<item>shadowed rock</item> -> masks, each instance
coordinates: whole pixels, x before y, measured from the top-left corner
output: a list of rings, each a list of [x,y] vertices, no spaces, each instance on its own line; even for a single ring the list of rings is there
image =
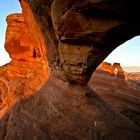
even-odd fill
[[[114,1],[110,0],[103,1],[105,0],[96,1],[90,0],[81,0],[77,1],[71,0],[64,1],[66,0],[39,0],[41,1],[35,0],[33,1],[21,0],[21,4],[26,18],[28,18],[25,14],[29,11],[27,9],[31,8],[34,16],[44,36],[48,52],[47,54],[49,63],[53,70],[56,69],[57,71],[57,67],[61,67],[61,75],[58,76],[62,79],[74,83],[81,84],[86,84],[90,78],[92,73],[96,68],[105,58],[113,50],[121,44],[135,36],[140,34],[140,23],[139,19],[135,16],[139,12],[138,1],[132,2],[128,2],[117,0]],[[87,48],[87,52],[82,49]],[[72,58],[72,60],[67,60],[70,59]]]
[[[0,86],[5,87],[1,90],[0,123],[0,139],[9,140],[17,139],[26,140],[34,139],[49,140],[93,140],[116,140],[120,139],[139,140],[140,136],[140,129],[130,120],[115,110],[97,95],[93,90],[91,85],[86,85],[91,76],[92,73],[108,54],[119,45],[128,39],[140,33],[139,19],[135,17],[139,10],[138,3],[136,2],[127,3],[119,0],[112,1],[106,0],[94,1],[96,0],[81,0],[77,1],[71,0],[20,0],[22,8],[22,14],[18,15],[13,15],[13,19],[8,18],[8,27],[7,32],[6,47],[10,55],[13,59],[11,63],[2,68],[0,82]],[[22,54],[31,59],[23,59]],[[10,29],[12,28],[11,36],[8,35]],[[48,67],[48,60],[50,65],[51,73]],[[28,45],[29,52],[25,49]],[[11,28],[11,23],[15,25]],[[15,32],[17,28],[20,32]],[[21,17],[15,20],[15,17]],[[21,37],[24,32],[23,39]]]

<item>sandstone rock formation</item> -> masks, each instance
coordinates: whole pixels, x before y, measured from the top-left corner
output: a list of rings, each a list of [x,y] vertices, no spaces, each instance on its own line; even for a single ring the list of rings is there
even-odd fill
[[[26,98],[17,103],[11,111],[9,116],[6,116],[0,123],[1,133],[2,134],[1,138],[7,140],[17,139],[28,140],[32,138],[44,140],[68,140],[66,139],[75,140],[109,140],[116,139],[114,140],[122,139],[139,140],[139,130],[132,122],[122,115],[116,112],[112,109],[98,96],[93,92],[86,87],[82,86],[78,86],[70,85],[67,83],[52,77],[41,89],[37,94],[30,98]]]
[[[45,56],[45,54],[41,56],[40,54],[45,52],[40,52],[36,50],[43,46],[39,45],[37,47],[33,41],[32,42],[31,36],[27,27],[24,21],[23,15],[21,14],[12,14],[7,17],[7,21],[8,25],[6,33],[6,36],[5,47],[8,53],[9,53],[12,60],[10,63],[0,68],[0,98],[0,118],[2,118],[12,107],[18,101],[22,98],[24,98],[35,94],[49,77],[49,73],[48,62]]]
[[[120,78],[125,79],[125,73],[122,68],[120,64],[121,63],[114,63],[112,66],[110,63],[106,62],[102,62],[99,66],[98,68],[101,70],[108,72],[112,75],[117,77]]]
[[[14,15],[7,18],[8,24],[5,47],[10,54],[12,61],[11,63],[2,68],[1,73],[2,76],[0,86],[5,87],[1,89],[1,104],[0,113],[1,117],[0,124],[0,139],[5,140],[21,139],[22,140],[38,139],[45,140],[88,140],[92,139],[97,140],[116,140],[120,139],[139,140],[140,136],[140,129],[130,120],[115,110],[103,100],[95,93],[90,85],[86,85],[95,69],[110,52],[123,42],[136,35],[140,32],[139,20],[134,16],[139,9],[137,2],[133,3],[127,3],[117,0],[111,1],[78,0],[80,1],[68,0],[19,0],[23,9],[22,14]],[[48,60],[49,61],[50,71],[48,67]]]
[[[112,64],[107,62],[103,62],[97,67],[101,70],[106,71],[110,73],[112,73]]]
[[[114,63],[112,67],[112,74],[116,74],[118,76],[116,77],[123,78],[124,80],[125,77],[124,72],[121,66],[120,67],[120,63]]]
[[[44,36],[46,43],[48,53],[47,53],[49,61],[50,66],[57,70],[59,66],[61,72],[57,72],[62,74],[58,75],[69,82],[83,84],[87,83],[90,78],[92,73],[100,63],[104,60],[107,55],[119,45],[131,38],[139,34],[140,34],[140,23],[139,19],[135,16],[139,11],[138,1],[133,2],[129,2],[117,0],[113,1],[109,0],[104,1],[104,0],[97,1],[91,0],[80,0],[76,1],[72,0],[39,0],[41,1],[35,0],[20,0],[22,7],[26,19],[27,12],[31,9],[36,20]]]
[[[5,47],[7,51],[12,59],[21,60],[25,60],[31,58],[33,58],[34,49],[32,44],[30,43],[30,39],[28,35],[28,31],[24,21],[23,15],[21,14],[14,14],[7,17],[7,22],[8,24],[6,38]]]
[[[27,27],[28,24],[25,23],[25,18],[24,20],[23,14],[12,14],[7,17],[7,22],[8,26],[7,29],[6,38],[5,47],[11,58],[15,60],[24,60],[26,61],[31,60],[35,61],[40,60],[45,56],[42,55],[45,55],[46,49],[45,44],[44,46],[43,41],[42,37],[39,36],[43,35],[40,33],[39,35],[39,31],[35,31],[37,32],[37,36],[34,32],[34,36],[29,30]],[[32,30],[34,29],[32,26]]]
[[[98,95],[108,103],[116,110],[123,114],[124,115],[132,121],[139,127],[140,127],[140,86],[138,86],[138,80],[140,83],[140,74],[138,73],[127,73],[125,76],[127,77],[124,79],[122,79],[114,77],[109,73],[103,70],[99,69],[97,69],[93,74],[91,79],[89,83],[96,93]]]

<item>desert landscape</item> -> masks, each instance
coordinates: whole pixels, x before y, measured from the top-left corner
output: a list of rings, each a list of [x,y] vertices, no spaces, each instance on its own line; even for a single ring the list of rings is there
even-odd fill
[[[0,140],[140,140],[140,73],[130,73],[125,71],[122,67],[120,62],[115,62],[112,64],[103,61],[111,52],[121,44],[131,38],[140,34],[140,24],[139,19],[135,17],[139,10],[138,2],[127,3],[123,1],[99,0],[101,1],[87,0],[81,0],[77,1],[69,0],[39,0],[19,0],[22,9],[22,13],[14,13],[6,17],[7,27],[5,37],[5,48],[12,61],[0,68]]]
[[[46,73],[47,71],[43,64],[30,62],[14,61],[7,65],[0,68],[1,96],[1,103],[0,114],[1,118],[0,125],[1,130],[0,135],[1,140],[6,139],[12,140],[13,139],[29,139],[35,137],[38,139],[46,140],[53,139],[76,139],[75,136],[71,136],[71,134],[79,135],[79,139],[109,139],[111,140],[115,138],[118,140],[120,137],[123,138],[139,139],[140,117],[140,88],[137,84],[140,74],[135,75],[126,73],[121,67],[121,72],[125,75],[123,76],[117,73],[112,73],[112,67],[110,63],[104,62],[101,64],[93,74],[88,84],[88,87],[70,85],[69,83],[65,83],[51,76],[51,79],[41,88],[48,76]],[[51,135],[55,130],[58,133],[63,133],[58,138],[58,134]],[[43,71],[39,71],[40,69],[44,69]],[[89,125],[93,125],[90,129]],[[17,68],[20,63],[20,68]],[[135,136],[132,135],[134,132]],[[79,125],[74,125],[75,123]]]
[[[101,64],[93,74],[91,79],[89,83],[99,96],[112,106],[113,108],[121,113],[127,117],[131,120],[139,127],[140,125],[140,84],[139,86],[140,80],[140,73],[138,72],[133,73],[128,73],[124,71],[124,78],[121,78],[116,75],[112,75],[109,70],[107,66],[106,69],[101,65],[106,65],[105,61],[104,63]],[[107,64],[109,64],[108,62]]]

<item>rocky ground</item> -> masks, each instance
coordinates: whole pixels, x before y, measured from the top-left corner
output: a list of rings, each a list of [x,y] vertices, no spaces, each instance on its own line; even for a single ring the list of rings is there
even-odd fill
[[[130,72],[132,73],[128,73],[127,72],[126,77],[128,84],[130,84],[131,87],[137,90],[140,90],[140,72]]]
[[[2,68],[1,73],[6,76],[2,79],[1,77],[1,84],[6,78],[8,82],[5,84],[12,84],[7,87],[12,89],[10,93],[5,91],[7,97],[9,98],[9,102],[6,102],[7,110],[3,111],[5,107],[0,109],[0,113],[4,112],[3,116],[1,116],[0,125],[0,140],[14,140],[12,139],[21,140],[30,140],[31,138],[37,140],[92,140],[117,140],[121,139],[123,140],[127,139],[132,140],[139,140],[140,136],[139,135],[140,130],[139,128],[140,102],[139,104],[140,98],[139,92],[133,88],[125,81],[109,74],[108,72],[102,71],[97,70],[93,75],[88,85],[89,86],[79,86],[67,83],[62,81],[55,78],[52,73],[49,79],[37,93],[35,92],[40,88],[34,89],[32,88],[40,82],[39,74],[44,74],[37,68],[37,64],[32,66],[32,68],[23,69],[24,65],[27,68],[27,64],[21,61],[21,69],[14,69],[14,65],[9,65]],[[27,77],[34,68],[35,73],[34,73],[33,80]],[[35,77],[37,71],[38,73],[38,78]],[[9,109],[8,104],[12,105]],[[14,76],[16,72],[18,76]],[[0,88],[3,89],[4,85]],[[9,66],[10,70],[7,70]],[[16,99],[15,101],[11,99]],[[20,90],[24,88],[24,90]],[[26,88],[31,87],[28,89]]]
[[[119,45],[131,38],[139,34],[140,30],[138,18],[135,18],[139,10],[138,2],[125,4],[127,3],[117,1],[113,2],[109,1],[95,1],[87,0],[81,1],[47,0],[20,0],[22,10],[22,14],[12,14],[7,17],[7,29],[6,33],[5,48],[13,61],[0,69],[0,140],[140,140],[139,115],[139,92],[129,79],[125,81],[124,72],[121,68],[119,63],[115,63],[113,66],[106,64],[105,69],[109,67],[112,73],[97,70],[91,79],[92,73],[101,62]],[[90,78],[90,82],[86,85]]]
[[[125,76],[126,76],[125,79],[121,79],[115,76],[110,75],[110,73],[103,71],[97,70],[92,76],[91,81],[90,79],[90,84],[96,93],[103,99],[113,107],[113,108],[121,113],[131,120],[139,127],[140,127],[140,84],[139,86],[140,78],[140,74],[138,73],[126,73]]]
[[[35,94],[41,87],[48,78],[49,74],[48,72],[47,61],[43,60],[43,61],[36,62],[38,61],[17,61],[15,60],[4,66],[0,67],[0,118],[4,118],[2,117],[11,109],[14,104],[23,98],[31,96]]]

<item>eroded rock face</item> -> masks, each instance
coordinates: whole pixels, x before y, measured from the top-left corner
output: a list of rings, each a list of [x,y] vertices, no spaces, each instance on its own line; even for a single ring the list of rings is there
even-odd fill
[[[98,68],[101,70],[105,71],[110,73],[111,75],[116,76],[119,78],[125,79],[125,73],[122,68],[120,64],[121,63],[114,63],[112,66],[110,63],[106,62],[102,62],[99,66]]]
[[[117,75],[117,77],[122,78],[124,79],[125,77],[124,72],[121,66],[120,67],[120,63],[114,63],[112,67],[112,74]]]
[[[140,127],[140,93],[140,86],[137,86],[137,80],[140,79],[140,75],[138,73],[134,75],[130,73],[126,74],[125,72],[125,79],[112,77],[112,76],[110,73],[100,69],[95,69],[97,70],[93,73],[92,78],[91,78],[89,83],[91,87],[95,90],[97,95],[98,95],[114,108],[114,109],[118,111],[127,117],[132,121],[139,127]]]
[[[112,64],[107,62],[102,62],[99,66],[98,68],[104,71],[106,71],[110,73],[112,73]]]
[[[51,0],[20,0],[23,11],[23,15],[13,15],[14,18],[19,16],[22,20],[16,19],[9,23],[14,23],[14,26],[8,25],[8,28],[14,32],[16,36],[20,36],[24,32],[26,35],[23,40],[17,37],[15,42],[17,42],[16,47],[12,44],[13,34],[11,39],[9,35],[9,46],[6,42],[6,47],[13,59],[11,63],[5,66],[1,71],[0,86],[2,86],[0,99],[1,103],[0,110],[0,139],[5,140],[21,139],[31,140],[29,139],[54,140],[67,140],[87,140],[91,139],[106,140],[118,140],[118,135],[120,139],[138,140],[140,137],[139,128],[133,123],[122,115],[118,113],[114,110],[98,96],[95,93],[88,85],[81,86],[76,84],[86,84],[91,76],[92,72],[103,59],[119,44],[125,40],[135,35],[139,32],[139,23],[135,21],[132,15],[135,14],[136,6],[130,5],[135,8],[132,14],[127,9],[123,2],[117,1],[109,3],[111,1],[105,1],[79,0],[81,1]],[[10,47],[15,48],[21,47],[26,48],[26,43],[30,42],[28,48],[30,50],[28,53],[24,50],[24,55],[32,59],[24,59],[12,50]],[[49,75],[48,61],[46,59],[46,52],[45,45],[47,48],[47,55],[51,69],[51,74]],[[18,27],[15,27],[15,21],[20,22],[23,26],[17,24]],[[16,32],[16,29],[22,28],[24,27],[23,31]],[[130,18],[133,18],[134,23],[129,24]],[[23,54],[20,50],[18,54]],[[129,2],[127,6],[129,7]]]
[[[132,140],[139,140],[140,135],[139,130],[134,124],[125,117],[116,112],[112,109],[99,97],[92,90],[87,87],[83,86],[72,85],[61,80],[55,78],[51,75],[49,80],[38,92],[38,93],[31,97],[24,98],[17,103],[10,112],[9,116],[4,118],[0,122],[0,126],[1,130],[0,134],[4,134],[0,138],[7,140],[19,139],[24,140],[24,139],[28,140],[32,139],[51,140],[91,140],[111,140],[113,139],[118,140],[118,137],[123,140],[127,139]]]
[[[6,38],[5,47],[11,58],[15,60],[26,60],[24,61],[32,60],[36,60],[42,57],[41,54],[41,50],[39,53],[38,49],[40,45],[35,44],[35,43],[32,38],[32,36],[27,28],[27,26],[24,19],[23,14],[12,14],[7,17],[7,23],[8,25],[6,34]]]
[[[138,3],[136,2],[132,3],[128,2],[127,4],[123,1],[100,0],[100,1],[85,0],[81,0],[77,1],[71,0],[66,1],[64,0],[48,0],[50,1],[43,0],[37,1],[39,0],[29,1],[25,0],[21,0],[21,3],[25,16],[27,12],[27,7],[32,10],[34,16],[44,36],[47,46],[49,63],[53,70],[57,70],[59,66],[59,72],[57,72],[62,79],[79,84],[83,83],[83,84],[87,83],[92,73],[96,68],[112,50],[122,43],[140,33],[139,20],[138,18],[135,18],[135,16],[139,11]],[[90,52],[83,52],[84,47],[90,48]],[[70,57],[75,56],[71,61],[66,58]],[[64,56],[63,52],[67,52]],[[74,50],[69,52],[70,49]],[[77,62],[77,58],[79,59]],[[83,80],[81,83],[81,79]]]
[[[34,95],[41,87],[48,78],[49,76],[49,71],[48,62],[45,56],[46,52],[42,50],[41,49],[41,47],[45,47],[39,44],[35,44],[35,43],[31,37],[31,36],[30,32],[25,23],[24,19],[23,14],[12,14],[7,17],[7,21],[8,25],[6,33],[5,47],[10,56],[12,60],[10,63],[2,67],[0,67],[0,120],[6,114],[7,114],[12,107],[20,100],[27,97]],[[36,50],[40,50],[40,52]]]
[[[24,19],[22,14],[14,14],[7,17],[8,28],[7,26],[7,29],[6,40],[5,47],[7,51],[12,59],[23,60],[30,59],[28,58],[33,57],[33,46],[31,46],[27,28],[24,22]]]

